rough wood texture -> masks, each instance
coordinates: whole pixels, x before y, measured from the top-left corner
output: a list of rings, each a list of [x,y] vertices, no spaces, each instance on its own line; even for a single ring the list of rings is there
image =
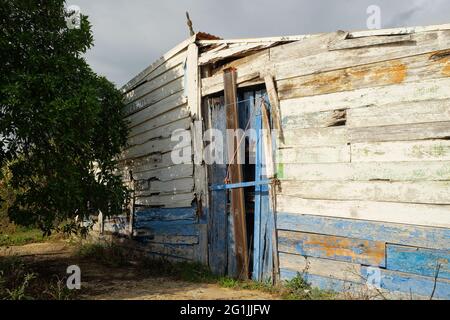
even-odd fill
[[[145,206],[153,206],[171,208],[175,208],[190,207],[192,203],[194,196],[192,192],[187,193],[181,193],[173,194],[175,193],[160,194],[149,196],[136,197],[135,204]]]
[[[352,162],[380,162],[403,161],[437,161],[450,160],[450,140],[424,140],[422,141],[402,141],[366,143],[352,143],[351,148],[351,156]]]
[[[187,111],[187,98],[180,92],[179,94],[173,95],[159,102],[148,107],[142,109],[137,112],[130,115],[124,119],[128,122],[129,127],[131,128],[149,120],[158,117],[171,110],[179,107]]]
[[[310,56],[295,58],[296,51],[282,61],[274,61],[266,67],[275,70],[274,74],[277,80],[285,79],[317,73],[321,73],[336,70],[352,67],[360,66],[383,61],[387,61],[447,49],[450,47],[450,31],[438,31],[430,34],[417,34],[411,35],[412,41],[386,46],[381,49],[376,46],[372,46],[347,50],[330,51],[326,50]],[[301,45],[296,49],[301,51]]]
[[[405,273],[383,269],[379,269],[381,276],[381,281],[380,285],[382,289],[393,291],[416,294],[430,298],[434,290],[433,299],[443,299],[447,300],[450,299],[450,281],[446,279],[439,279],[435,281],[434,277],[428,277],[420,276],[409,273]],[[366,278],[370,272],[364,265],[362,268],[362,276]]]
[[[293,114],[291,113],[283,117],[282,118],[282,124],[284,129],[317,128],[328,127],[341,126],[346,124],[347,116],[347,110],[334,110],[330,111],[317,112],[305,113],[301,113]]]
[[[238,276],[244,279],[248,278],[248,273],[249,264],[248,259],[246,226],[245,213],[245,207],[244,190],[241,188],[231,190],[231,212],[233,216],[235,241]],[[239,123],[237,107],[236,73],[234,69],[229,69],[224,72],[224,88],[225,104],[227,112],[226,120],[227,124],[227,129],[231,129],[235,130],[239,127]],[[240,159],[239,148],[240,141],[238,141],[236,136],[233,136],[233,141],[227,141],[232,147],[227,149],[233,153],[227,159],[231,159],[228,168],[230,183],[238,183],[243,181],[242,166],[237,163],[236,159]]]
[[[363,142],[394,141],[401,141],[443,138],[450,138],[450,121],[442,121],[444,122],[420,123],[403,125],[397,125],[373,127],[353,128],[349,129],[349,138],[352,143]]]
[[[411,35],[391,35],[387,36],[368,37],[358,38],[348,38],[341,40],[336,40],[329,43],[328,48],[330,50],[335,50],[352,49],[373,46],[381,46],[394,43],[406,42],[410,42],[412,39]]]
[[[349,145],[339,145],[335,146],[315,147],[288,148],[284,149],[278,149],[277,154],[276,163],[280,164],[303,163],[337,163],[350,162],[350,154],[351,154]]]
[[[428,226],[450,228],[450,205],[437,205],[419,204],[388,202],[364,201],[334,200],[327,200],[307,199],[291,196],[279,195],[277,199],[278,212],[285,212],[298,215],[303,214],[351,219],[375,221],[381,221],[404,224]]]
[[[278,178],[284,180],[298,180],[300,177],[302,181],[320,181],[324,180],[343,181],[364,181],[377,180],[400,181],[441,181],[450,180],[450,161],[420,161],[420,159],[415,159],[419,161],[403,162],[368,162],[336,163],[285,163],[278,163],[277,174]]]
[[[333,127],[331,128],[319,128],[297,129],[290,129],[284,131],[284,141],[279,144],[279,148],[295,147],[306,147],[325,146],[344,145],[349,142],[348,130],[344,127]]]
[[[279,246],[279,250],[282,252],[318,258],[322,258],[348,262],[376,266],[385,266],[385,243],[383,242],[354,239],[325,235],[286,231],[281,230],[278,232]]]
[[[435,204],[450,204],[450,181],[411,181],[401,182],[379,181],[284,181],[281,186],[283,190],[282,194],[309,199],[354,200],[377,201],[414,203]],[[450,218],[450,206],[447,210]]]
[[[180,78],[168,83],[162,87],[158,88],[153,91],[149,93],[126,105],[123,111],[123,115],[128,115],[141,110],[146,107],[150,106],[159,102],[173,95],[178,93],[183,92],[185,83],[184,78]]]
[[[399,103],[391,103],[386,105],[351,109],[347,109],[347,118],[346,125],[349,127],[368,127],[394,125],[407,124],[424,123],[444,121],[450,121],[450,99],[444,99],[440,100],[432,100],[415,102]]]
[[[448,56],[438,59],[432,59],[437,55],[448,54],[448,50],[442,50],[421,55],[386,61],[378,62],[360,66],[354,66],[342,69],[298,77],[281,80],[277,82],[280,99],[287,99],[360,89],[370,87],[386,86],[396,84],[448,77],[450,73]]]
[[[197,36],[194,36],[187,39],[172,49],[150,65],[142,71],[122,87],[122,92],[126,93],[128,91],[134,87],[138,85],[150,74],[156,69],[162,65],[168,60],[176,55],[186,49],[189,44],[194,42]]]
[[[274,129],[277,130],[277,134],[279,138],[283,138],[282,130],[280,110],[279,99],[276,87],[272,75],[268,75],[264,77],[266,88],[271,108],[271,113]]]
[[[345,219],[304,214],[293,214],[282,212],[277,212],[277,226],[279,230],[286,230],[338,236],[375,241],[427,248],[448,250],[450,246],[450,229],[407,225],[396,223],[350,219],[346,218]]]
[[[341,92],[284,100],[280,100],[281,113],[283,117],[293,114],[335,110],[356,108],[368,106],[373,106],[386,105],[392,103],[402,103],[420,101],[425,101],[450,98],[450,91],[446,89],[450,86],[450,78],[442,78],[402,84],[371,88],[365,88],[356,90]]]
[[[300,256],[301,255],[279,252],[280,264],[280,268],[284,269],[288,269],[295,272],[311,274],[316,275],[348,281],[356,282],[356,283],[361,281],[361,266],[358,264],[334,260]]]
[[[149,81],[143,83],[137,87],[126,94],[124,100],[125,103],[130,103],[145,95],[149,94],[155,91],[155,90],[168,84],[171,82],[183,77],[184,75],[184,67],[180,61],[178,65]]]
[[[132,137],[145,132],[168,124],[181,119],[187,118],[190,114],[188,110],[186,105],[175,108],[158,116],[158,117],[153,118],[134,126],[130,128],[129,136]]]
[[[438,274],[438,278],[450,279],[450,250],[437,250],[414,247],[396,245],[392,244],[387,244],[386,251],[386,268],[390,270],[417,274],[425,276],[434,277]]]

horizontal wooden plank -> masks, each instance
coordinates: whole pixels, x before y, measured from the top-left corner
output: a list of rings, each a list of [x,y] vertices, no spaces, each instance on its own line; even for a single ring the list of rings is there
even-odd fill
[[[380,292],[388,299],[403,299],[408,300],[412,299],[429,300],[433,287],[430,287],[430,278],[423,278],[409,274],[401,273],[394,273],[391,271],[380,269],[382,273],[381,282],[381,289],[373,290],[368,289],[366,284],[357,283],[334,278],[310,274],[304,275],[305,279],[312,287],[316,287],[323,290],[346,293],[349,297],[366,297],[368,293],[371,296],[381,298]],[[434,299],[447,299],[448,295],[446,291],[448,286],[446,282],[438,282],[436,286],[440,290],[435,292]],[[297,276],[297,272],[286,268],[280,268],[280,278],[285,281],[290,280]],[[363,267],[365,276],[367,279],[367,267]]]
[[[173,95],[184,91],[184,78],[179,78],[149,93],[126,105],[122,111],[125,117],[126,116],[136,112],[146,107],[159,102]]]
[[[270,49],[270,60],[276,63],[280,63],[284,61],[306,57],[316,55],[320,53],[328,51],[328,45],[330,41],[334,41],[346,38],[348,33],[344,31],[338,31],[336,32],[315,34],[303,40],[277,46]]]
[[[174,131],[180,129],[189,130],[192,120],[190,117],[186,117],[153,129],[148,130],[137,135],[131,136],[128,139],[128,144],[131,146],[142,144],[146,142],[151,139],[158,138],[164,138],[171,137]]]
[[[103,231],[105,232],[114,234],[119,235],[128,235],[130,230],[129,225],[130,220],[129,219],[126,215],[120,215],[116,216],[110,217],[105,217],[103,224]]]
[[[353,143],[351,146],[352,162],[381,162],[404,161],[437,161],[450,160],[450,140],[446,140],[434,139],[436,140],[412,141],[368,143]]]
[[[362,288],[360,284],[349,281],[342,280],[334,278],[311,274],[304,275],[304,280],[314,288],[318,288],[322,290],[333,292],[353,292],[358,291]],[[281,280],[286,281],[290,280],[294,278],[298,275],[297,271],[284,268],[280,268],[280,276]]]
[[[438,25],[419,26],[405,27],[392,28],[380,29],[374,29],[358,31],[353,31],[349,33],[349,37],[353,38],[362,37],[378,36],[387,35],[394,35],[409,34],[426,32],[446,30],[450,29],[450,24],[442,24]]]
[[[409,162],[365,162],[339,163],[299,164],[288,164],[278,163],[277,178],[284,180],[291,180],[314,181],[328,180],[337,181],[351,180],[360,181],[380,180],[401,181],[435,181],[450,180],[450,161],[413,161]]]
[[[314,147],[296,148],[278,149],[276,156],[276,163],[280,163],[284,164],[291,163],[335,163],[350,162],[350,145],[336,145],[338,146]]]
[[[393,44],[381,47],[376,46],[352,49],[351,50],[325,51],[310,56],[295,58],[295,55],[291,55],[290,58],[280,61],[272,61],[268,67],[272,67],[277,80],[285,79],[300,76],[365,65],[378,62],[404,58],[410,56],[423,54],[450,48],[450,31],[439,31],[434,33],[424,34],[414,34],[410,36],[413,41]]]
[[[277,195],[277,211],[300,215],[302,214],[362,220],[377,221],[414,225],[450,228],[450,205],[436,205],[371,201],[317,200],[305,199],[293,196]]]
[[[166,61],[147,75],[140,83],[140,84],[151,81],[161,75],[177,66],[186,64],[187,53],[187,49],[179,52]],[[134,88],[138,87],[136,85]]]
[[[368,106],[379,106],[393,103],[397,104],[400,103],[446,99],[450,98],[450,93],[447,89],[450,84],[450,78],[426,80],[417,82],[397,84],[388,86],[361,89],[343,92],[332,93],[321,95],[297,98],[294,99],[280,100],[281,113],[283,117],[305,113],[356,108]]]
[[[412,293],[430,297],[434,289],[434,299],[450,299],[450,280],[440,279],[435,282],[434,277],[427,277],[416,275],[409,273],[404,273],[383,269],[378,269],[380,273],[380,287],[387,290],[408,293]],[[362,272],[363,277],[367,278],[372,271],[363,265]]]
[[[333,110],[331,111],[316,112],[308,113],[303,113],[291,114],[282,117],[282,124],[283,128],[287,129],[302,128],[313,128],[328,127],[342,125],[346,123],[346,110]]]
[[[168,152],[164,153],[155,153],[149,154],[139,158],[120,160],[119,166],[125,170],[132,170],[138,172],[142,172],[146,171],[159,169],[172,167],[179,164],[174,164],[172,157],[173,156],[172,152]],[[192,148],[187,147],[183,149],[176,149],[175,152],[183,152],[192,153]],[[182,163],[185,165],[188,165],[193,163],[191,158],[188,159],[190,160],[186,159],[186,163]]]
[[[375,201],[400,202],[409,203],[440,204],[450,204],[450,181],[409,181],[405,182],[377,181],[292,181],[285,181],[281,183],[282,195],[298,197],[308,199],[352,200]],[[449,218],[450,220],[450,205],[448,209]]]
[[[236,60],[232,62],[228,63],[214,71],[214,74],[208,77],[201,80],[202,96],[203,96],[224,90],[223,89],[223,70],[230,67],[236,68],[238,69],[237,76],[237,84],[247,81],[252,77],[259,76],[260,73],[267,64],[269,60],[269,56],[268,49],[262,51],[254,54],[247,57]]]
[[[195,258],[194,254],[195,252],[193,245],[175,244],[168,244],[154,243],[150,242],[145,244],[145,252],[155,253],[166,256],[170,256],[179,257],[191,260]]]
[[[138,240],[146,245],[148,244],[152,245],[153,244],[171,244],[175,245],[179,244],[184,245],[193,245],[198,244],[199,239],[198,236],[171,235],[150,235],[147,233],[137,233]]]
[[[137,236],[139,233],[144,234],[148,236],[153,235],[155,236],[160,235],[167,235],[190,236],[199,236],[199,231],[198,224],[196,224],[194,220],[188,219],[183,220],[161,221],[136,221],[133,230],[133,234]]]
[[[188,45],[195,41],[196,36],[195,35],[182,42],[178,45],[166,53],[142,71],[121,88],[121,91],[125,93],[142,82],[148,77],[157,69],[164,64],[169,63],[170,59],[174,58],[178,55],[186,55]]]
[[[167,208],[171,208],[190,207],[195,196],[194,196],[193,192],[188,192],[186,193],[175,193],[159,194],[148,196],[136,196],[135,201],[135,205],[150,206],[158,206]]]
[[[253,84],[259,83],[263,83],[263,81],[260,77],[260,72],[254,72],[241,76],[237,75],[236,84],[239,87],[244,87],[249,86]],[[204,96],[223,91],[223,83],[218,82],[210,83],[211,82],[210,78],[204,78],[202,81],[202,86],[201,90],[202,92],[202,96]],[[216,79],[215,77],[211,77],[212,78]]]
[[[290,99],[294,98],[326,94],[372,87],[386,86],[403,83],[437,79],[449,76],[448,66],[449,58],[433,59],[433,57],[440,54],[447,53],[446,49],[419,55],[415,55],[405,58],[379,62],[320,73],[281,80],[277,83],[280,99]]]
[[[381,49],[376,47],[337,51],[329,51],[322,46],[327,46],[328,42],[324,38],[341,37],[346,33],[321,34],[306,40],[271,48],[245,58],[239,59],[222,67],[212,76],[202,80],[202,88],[220,85],[222,78],[221,70],[227,67],[235,67],[239,76],[244,77],[253,72],[259,72],[263,74],[274,74],[277,80],[291,78],[297,76],[340,69],[349,67],[402,58],[450,48],[450,33],[446,31],[439,31],[429,34],[415,34],[411,36],[413,40],[410,45],[395,45]]]
[[[135,209],[134,222],[153,221],[162,221],[185,220],[192,220],[196,219],[196,207],[178,208],[153,208],[139,207]]]
[[[387,244],[386,249],[386,268],[390,270],[417,274],[425,276],[433,277],[437,274],[439,278],[450,279],[450,250],[437,250],[407,246],[403,246],[391,244]]]
[[[188,177],[186,178],[176,179],[168,181],[148,180],[141,180],[135,181],[135,184],[139,184],[141,181],[141,188],[135,190],[135,195],[140,197],[144,196],[148,196],[155,193],[166,193],[170,192],[175,193],[177,192],[182,193],[193,191],[194,185],[194,181],[193,177]]]
[[[385,266],[385,242],[347,238],[335,236],[307,233],[279,230],[278,233],[278,250],[287,253],[318,258],[322,258],[367,265],[378,266]]]
[[[283,130],[284,138],[284,142],[280,141],[280,148],[284,148],[296,146],[308,147],[319,146],[328,146],[348,144],[347,143],[349,139],[348,135],[347,128],[343,127],[334,127],[330,128],[320,128],[298,129]]]
[[[314,215],[294,214],[279,211],[277,214],[277,228],[283,230],[287,230],[303,232],[325,234],[353,238],[397,244],[447,250],[450,246],[450,229],[446,228],[437,228],[417,226],[371,221],[327,217]]]
[[[450,99],[443,99],[441,100],[431,100],[415,102],[399,103],[393,103],[381,106],[367,107],[351,109],[347,110],[347,117],[346,126],[352,128],[406,124],[423,123],[443,121],[450,121]]]
[[[173,150],[177,150],[178,141],[173,141],[169,138],[155,138],[140,144],[134,145],[129,148],[124,150],[121,155],[122,159],[132,159],[141,157],[158,152],[161,153],[171,152]]]
[[[189,117],[190,115],[187,105],[183,105],[167,112],[163,113],[156,117],[148,120],[130,128],[129,136],[135,136],[141,134],[145,132],[168,124],[176,121],[182,119]]]
[[[406,35],[391,35],[379,36],[356,38],[348,38],[340,40],[333,41],[329,43],[328,48],[330,50],[338,50],[359,48],[371,46],[381,46],[394,43],[405,42],[409,42],[413,40],[410,34]]]
[[[350,128],[348,133],[350,141],[353,143],[364,142],[400,141],[428,139],[450,138],[450,121],[441,121],[443,122],[422,123],[408,124],[373,127]]]
[[[132,171],[133,179],[138,180],[152,180],[167,181],[179,178],[192,177],[193,175],[193,164],[181,164],[168,167],[151,170],[137,171],[139,167],[135,168],[131,166],[124,170],[123,181],[130,181],[130,176],[129,172],[126,172],[127,169]]]
[[[184,67],[181,60],[178,65],[172,68],[167,70],[163,73],[152,79],[144,82],[127,93],[124,97],[124,102],[127,104],[137,100],[137,99],[153,92],[157,89],[162,87],[168,84],[173,81],[183,77],[184,75]]]
[[[276,44],[276,42],[270,41],[266,42],[240,43],[235,43],[229,44],[223,47],[219,50],[213,50],[207,51],[201,54],[198,61],[199,65],[203,65],[211,63],[215,63],[222,60],[231,58],[233,57],[251,53],[252,52],[270,47]]]
[[[178,108],[183,108],[183,110],[188,111],[187,104],[187,98],[183,94],[183,92],[179,92],[164,99],[155,104],[150,105],[140,109],[140,110],[126,117],[124,121],[127,121],[129,127],[131,128],[149,120],[158,117],[163,114],[173,109]]]
[[[299,255],[280,252],[279,255],[279,260],[280,268],[298,272],[301,274],[304,272],[308,274],[323,276],[331,278],[354,282],[357,283],[361,281],[361,266],[358,264],[334,260],[309,257]]]
[[[223,39],[202,40],[198,40],[195,42],[201,46],[218,45],[236,44],[241,43],[245,43],[245,44],[249,43],[272,42],[285,42],[298,41],[306,39],[314,35],[292,35],[288,36],[279,36],[269,37],[247,38]]]

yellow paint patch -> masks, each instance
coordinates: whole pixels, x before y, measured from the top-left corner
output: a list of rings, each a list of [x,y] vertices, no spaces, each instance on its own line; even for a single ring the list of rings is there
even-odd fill
[[[442,74],[445,76],[450,77],[450,59],[447,58],[442,69]]]
[[[347,239],[338,237],[326,236],[311,236],[303,242],[305,247],[311,246],[321,251],[324,256],[328,258],[335,258],[336,256],[340,256],[349,258],[353,261],[357,261],[361,260],[371,261],[375,264],[381,264],[385,256],[385,245],[381,242],[373,242],[362,240],[355,241],[354,239]]]
[[[450,76],[450,50],[444,50],[440,51],[437,51],[430,54],[429,59],[435,63],[441,65],[441,73],[445,76]]]
[[[384,85],[397,84],[402,83],[405,79],[407,75],[407,67],[402,63],[398,61],[392,61],[375,68],[371,70],[370,77],[373,83],[379,85]]]

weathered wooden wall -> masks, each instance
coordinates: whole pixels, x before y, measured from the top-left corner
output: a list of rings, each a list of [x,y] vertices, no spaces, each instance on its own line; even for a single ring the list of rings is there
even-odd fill
[[[124,181],[134,190],[133,195],[134,211],[131,218],[117,217],[105,222],[105,230],[128,235],[143,243],[142,247],[151,255],[175,259],[192,260],[206,262],[207,250],[206,222],[200,201],[203,196],[198,187],[204,185],[199,167],[194,164],[192,157],[195,147],[192,143],[182,152],[188,152],[190,161],[182,164],[173,164],[171,153],[175,148],[179,141],[170,141],[173,130],[182,129],[189,131],[192,140],[196,139],[193,128],[194,121],[198,116],[198,52],[194,36],[170,51],[131,80],[122,88],[126,105],[124,115],[130,128],[127,148],[123,152],[119,160]]]
[[[381,288],[391,291],[427,297],[431,296],[438,263],[440,269],[434,294],[436,298],[450,298],[450,160],[449,138],[450,134],[450,31],[432,31],[400,35],[343,38],[338,34],[321,36],[328,39],[328,45],[320,37],[271,49],[270,54],[271,62],[288,61],[274,68],[282,118],[284,141],[280,141],[278,152],[278,177],[283,181],[277,199],[278,237],[280,256],[281,278],[288,278],[304,270],[307,264],[309,281],[324,288],[357,287],[366,282],[368,266],[380,268]]]
[[[230,62],[215,69],[210,76],[202,79],[202,96],[223,90],[222,70],[231,66],[237,69],[239,87],[264,82],[264,74],[274,76],[279,101],[284,139],[277,142],[277,175],[281,182],[277,198],[277,219],[280,278],[288,279],[307,269],[307,280],[314,285],[327,289],[340,290],[363,287],[372,267],[379,268],[382,288],[392,292],[428,298],[433,292],[437,267],[440,266],[434,291],[434,298],[450,299],[450,77],[450,32],[448,25],[444,27],[369,31],[352,33],[340,32],[316,35],[294,42],[265,49],[247,57]]]

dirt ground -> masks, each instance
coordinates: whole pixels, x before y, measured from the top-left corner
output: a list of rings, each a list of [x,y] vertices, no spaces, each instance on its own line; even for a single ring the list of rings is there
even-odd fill
[[[196,300],[209,299],[227,300],[240,299],[270,300],[277,299],[277,297],[260,291],[242,290],[223,288],[216,284],[196,283],[187,282],[165,277],[149,276],[145,277],[132,267],[109,268],[97,262],[80,260],[74,254],[75,247],[63,241],[58,242],[38,243],[12,247],[0,247],[0,258],[5,256],[14,255],[21,256],[40,276],[64,278],[67,266],[74,264],[78,264],[81,270],[82,288],[79,295],[80,299],[123,300],[177,300],[192,299]]]

